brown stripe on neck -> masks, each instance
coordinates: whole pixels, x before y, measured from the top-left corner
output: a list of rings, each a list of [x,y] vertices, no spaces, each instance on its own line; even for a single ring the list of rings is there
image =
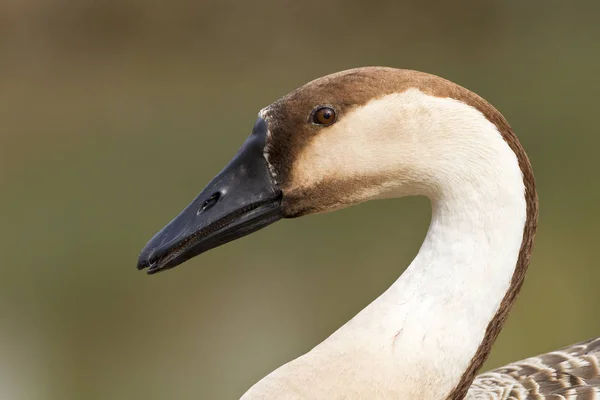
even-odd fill
[[[522,287],[530,260],[537,228],[538,214],[538,200],[534,175],[532,167],[526,153],[512,129],[501,113],[485,100],[476,94],[445,79],[425,74],[415,73],[415,76],[425,77],[417,80],[415,87],[426,93],[438,97],[450,97],[465,103],[479,110],[488,120],[494,124],[508,145],[515,154],[522,172],[525,190],[526,216],[522,241],[516,266],[508,289],[496,313],[487,326],[484,337],[470,363],[457,384],[448,396],[446,400],[459,400],[464,399],[474,379],[489,355],[492,347],[497,338]]]
[[[467,93],[467,97],[455,98],[478,109],[491,122],[495,124],[504,139],[516,155],[522,172],[525,189],[526,211],[526,219],[524,227],[522,242],[516,266],[507,292],[502,300],[498,310],[487,326],[484,338],[459,382],[450,393],[446,399],[451,400],[460,400],[465,397],[474,379],[489,355],[492,346],[496,340],[522,287],[532,252],[537,227],[538,215],[538,200],[535,181],[532,167],[526,153],[507,121],[494,107],[477,95],[464,89],[463,95]]]

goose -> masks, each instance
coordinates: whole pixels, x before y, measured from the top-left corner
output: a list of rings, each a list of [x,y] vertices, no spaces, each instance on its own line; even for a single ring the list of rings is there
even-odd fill
[[[389,288],[354,317],[310,351],[274,370],[244,393],[244,399],[600,399],[600,337],[477,375],[500,331],[521,288],[530,259],[538,220],[538,202],[533,171],[526,153],[504,117],[491,104],[473,92],[440,77],[416,71],[383,67],[363,67],[330,74],[305,84],[260,111],[251,133],[233,159],[178,216],[156,234],[140,253],[137,267],[151,274],[170,269],[206,251],[259,230],[279,220],[332,211],[371,200],[426,195],[431,201],[432,215],[428,232],[414,260]]]

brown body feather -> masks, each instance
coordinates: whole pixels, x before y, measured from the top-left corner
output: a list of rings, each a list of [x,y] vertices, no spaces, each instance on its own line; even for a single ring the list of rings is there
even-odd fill
[[[512,363],[502,367],[477,376],[467,394],[467,399],[547,400],[600,400],[600,338],[594,338],[556,351]]]

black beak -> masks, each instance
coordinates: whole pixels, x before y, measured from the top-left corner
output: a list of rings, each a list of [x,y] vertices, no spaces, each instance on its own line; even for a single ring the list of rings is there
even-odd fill
[[[256,123],[252,133],[232,160],[180,214],[150,240],[140,254],[137,267],[141,269],[148,268],[149,274],[172,268],[206,251],[254,232],[281,219],[281,201],[282,193],[274,182],[263,154],[267,132],[267,122],[260,117]]]

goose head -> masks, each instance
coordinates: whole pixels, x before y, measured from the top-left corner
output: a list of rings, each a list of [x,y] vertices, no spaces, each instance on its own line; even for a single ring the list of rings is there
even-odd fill
[[[153,273],[174,267],[199,254],[256,231],[281,219],[331,211],[373,199],[411,195],[425,195],[434,199],[449,192],[443,188],[478,179],[477,164],[492,156],[496,147],[483,145],[477,137],[478,125],[487,124],[503,125],[507,123],[494,108],[475,94],[447,80],[420,72],[379,67],[369,67],[344,71],[320,78],[306,84],[261,110],[251,134],[233,159],[180,214],[150,240],[139,257],[138,268]],[[519,146],[518,141],[504,138],[511,147]]]

